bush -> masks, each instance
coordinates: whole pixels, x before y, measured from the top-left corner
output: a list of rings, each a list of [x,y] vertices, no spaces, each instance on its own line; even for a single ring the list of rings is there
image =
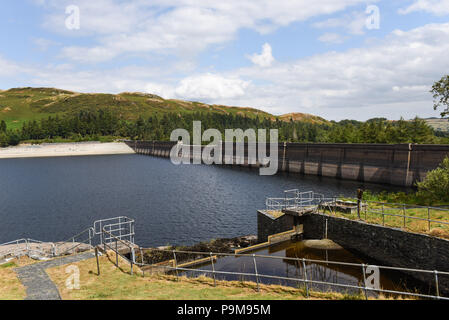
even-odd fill
[[[9,141],[8,137],[5,133],[1,132],[0,133],[0,147],[7,147],[9,143]]]
[[[449,157],[446,157],[443,161],[438,168],[432,171],[428,172],[426,178],[422,181],[417,183],[418,190],[417,195],[427,201],[431,203],[438,203],[440,204],[449,202]]]

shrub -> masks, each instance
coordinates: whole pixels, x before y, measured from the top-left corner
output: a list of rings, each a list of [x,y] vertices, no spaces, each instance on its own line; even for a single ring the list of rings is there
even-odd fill
[[[440,204],[449,202],[449,157],[446,157],[437,169],[428,172],[426,178],[420,182],[417,183],[418,190],[417,195],[422,198],[432,203],[440,203]]]

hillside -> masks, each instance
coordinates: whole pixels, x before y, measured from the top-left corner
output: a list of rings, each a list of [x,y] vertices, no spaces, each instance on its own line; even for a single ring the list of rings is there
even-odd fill
[[[186,113],[201,112],[208,112],[240,115],[252,118],[256,117],[275,119],[275,116],[257,109],[233,107],[178,100],[167,100],[152,94],[126,92],[119,94],[86,94],[51,88],[16,88],[0,92],[0,120],[5,120],[10,129],[21,127],[23,122],[30,120],[37,120],[51,116],[70,114],[76,114],[82,111],[97,111],[103,109],[112,110],[127,120],[137,120],[141,115],[144,119],[154,114],[175,113],[181,115]]]
[[[318,116],[313,115],[304,113],[290,113],[280,116],[279,118],[284,121],[291,121],[291,120],[311,123],[318,124],[327,124],[331,123],[327,120]]]
[[[449,132],[449,119],[433,118],[427,118],[429,119],[424,119],[428,125],[438,131]]]

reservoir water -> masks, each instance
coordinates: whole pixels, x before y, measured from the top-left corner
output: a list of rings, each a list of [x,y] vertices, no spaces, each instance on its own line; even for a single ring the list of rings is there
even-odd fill
[[[283,196],[283,190],[297,188],[306,191],[312,190],[327,196],[339,195],[354,196],[357,188],[362,186],[377,191],[393,187],[293,174],[280,174],[276,176],[259,176],[258,170],[248,168],[196,165],[175,166],[167,159],[136,155],[117,155],[111,156],[11,159],[0,160],[0,243],[21,238],[29,238],[44,241],[63,241],[92,225],[95,220],[119,216],[127,216],[136,219],[136,242],[145,247],[171,244],[186,245],[218,238],[227,238],[256,233],[257,209],[264,209],[266,197]]]

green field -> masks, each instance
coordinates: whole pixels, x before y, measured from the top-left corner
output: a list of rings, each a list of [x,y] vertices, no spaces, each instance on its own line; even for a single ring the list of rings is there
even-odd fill
[[[430,118],[428,119],[424,119],[428,125],[429,125],[433,128],[438,131],[449,132],[449,119]]]

